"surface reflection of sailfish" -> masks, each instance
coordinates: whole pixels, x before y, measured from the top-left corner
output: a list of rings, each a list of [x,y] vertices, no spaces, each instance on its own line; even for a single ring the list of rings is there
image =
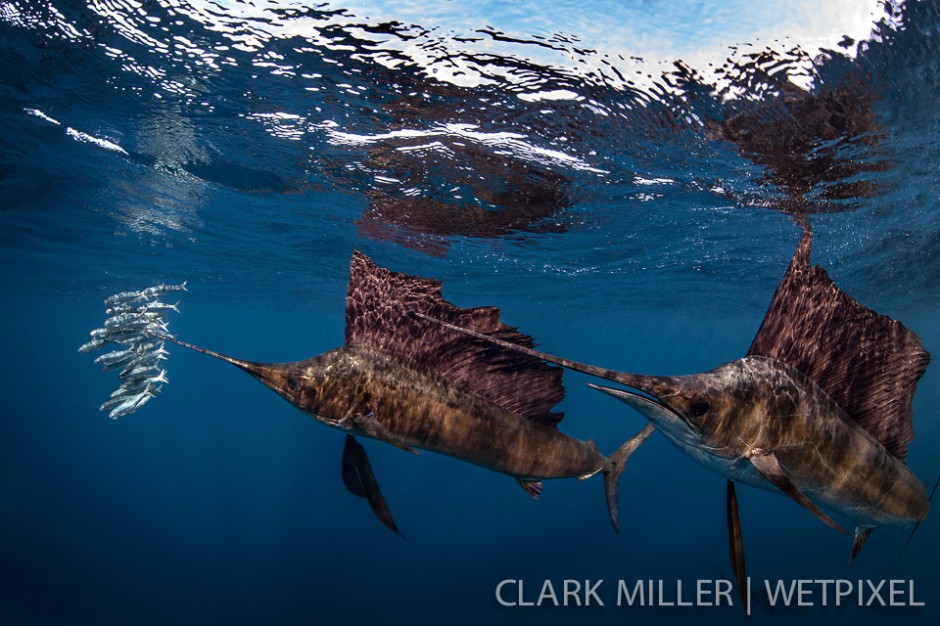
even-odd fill
[[[314,419],[347,432],[343,463],[343,479],[350,492],[367,499],[378,518],[393,531],[398,530],[370,466],[364,447],[353,438],[359,435],[379,440],[410,451],[420,447],[515,477],[533,498],[541,492],[543,479],[572,477],[581,478],[603,473],[611,523],[617,528],[617,483],[631,451],[653,431],[647,427],[608,458],[591,443],[572,438],[556,428],[563,415],[551,410],[563,398],[562,371],[537,359],[449,330],[414,314],[431,315],[518,345],[532,346],[531,338],[499,322],[499,310],[489,307],[462,309],[442,299],[439,282],[390,271],[373,264],[365,255],[353,253],[346,307],[346,345],[307,360],[291,363],[260,363],[230,357],[180,340],[167,333],[154,331],[152,335],[233,364],[256,378]]]
[[[597,387],[642,413],[676,447],[702,465],[728,478],[729,531],[734,569],[740,583],[744,578],[744,555],[734,482],[741,482],[787,495],[833,528],[846,532],[825,510],[843,515],[856,524],[851,556],[856,556],[875,527],[915,525],[928,514],[929,504],[925,487],[904,462],[912,437],[912,396],[930,358],[915,334],[900,323],[871,311],[836,287],[823,268],[810,266],[811,234],[806,231],[746,357],[703,374],[684,376],[645,376],[609,370],[506,344],[500,345],[569,368],[626,385],[633,390]]]
[[[784,80],[777,85],[780,95],[776,98],[765,97],[757,102],[728,106],[727,115],[722,121],[707,120],[710,137],[735,143],[743,156],[767,169],[765,179],[786,194],[785,201],[775,200],[774,204],[787,212],[801,214],[840,211],[855,208],[854,201],[875,196],[880,192],[880,185],[868,175],[891,167],[877,150],[883,134],[876,122],[873,91],[860,82],[822,88],[819,93],[812,93]]]
[[[498,238],[520,232],[565,232],[563,213],[572,202],[571,176],[544,159],[532,158],[526,151],[538,151],[518,129],[536,137],[535,142],[554,138],[555,131],[548,137],[539,137],[539,129],[529,121],[524,124],[503,118],[486,125],[513,129],[513,133],[492,133],[477,127],[474,120],[493,120],[493,112],[487,115],[488,98],[479,91],[400,72],[382,78],[397,86],[395,96],[380,105],[383,114],[391,120],[386,134],[370,139],[362,157],[354,162],[332,163],[327,155],[322,157],[319,168],[333,173],[343,187],[355,189],[363,194],[369,204],[356,223],[361,235],[381,239],[437,256],[447,253],[450,237]],[[503,142],[511,135],[512,145]]]
[[[712,84],[683,62],[668,77],[681,88],[684,98],[705,107],[702,117],[706,138],[733,144],[741,155],[765,170],[758,183],[774,186],[784,197],[775,197],[764,190],[757,196],[737,195],[743,203],[773,207],[797,215],[843,211],[857,208],[858,201],[880,194],[883,185],[876,174],[892,167],[881,145],[888,133],[879,125],[875,107],[879,91],[858,71],[846,72],[840,79],[828,80],[818,75],[816,88],[806,89],[793,83],[792,77],[801,78],[808,63],[819,69],[804,51],[797,48],[784,52],[767,49],[730,60],[720,70],[721,84]]]
[[[386,239],[433,254],[439,254],[446,250],[448,236],[495,238],[518,232],[562,232],[565,226],[556,219],[570,203],[567,177],[537,164],[453,137],[441,136],[436,138],[437,146],[421,148],[415,138],[402,138],[369,148],[368,166],[397,181],[394,189],[373,188],[365,191],[370,204],[358,222],[360,232],[373,238]],[[402,193],[407,189],[414,190],[413,194]]]

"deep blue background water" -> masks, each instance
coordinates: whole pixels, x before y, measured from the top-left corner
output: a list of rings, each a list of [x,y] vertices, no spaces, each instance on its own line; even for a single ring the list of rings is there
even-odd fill
[[[668,374],[702,372],[745,353],[801,232],[782,208],[800,197],[816,232],[814,255],[846,292],[917,331],[929,352],[939,354],[940,146],[936,3],[908,3],[890,17],[880,7],[849,48],[836,45],[848,28],[821,11],[794,21],[782,7],[732,14],[722,5],[639,3],[483,3],[458,20],[450,3],[323,5],[305,15],[268,5],[148,4],[146,17],[131,4],[0,2],[0,256],[3,409],[0,413],[0,624],[231,624],[735,622],[740,608],[638,608],[611,607],[617,579],[729,579],[723,479],[693,464],[657,435],[641,447],[621,481],[621,535],[610,530],[599,480],[550,482],[535,503],[510,479],[452,459],[364,441],[405,540],[388,532],[339,479],[343,434],[315,423],[234,368],[174,348],[164,393],[138,413],[114,422],[96,410],[115,384],[76,349],[103,319],[106,295],[166,281],[191,281],[171,328],[182,339],[252,360],[297,360],[340,346],[349,254],[360,247],[383,266],[444,280],[445,297],[462,306],[493,305],[549,352],[624,370]],[[935,623],[940,613],[940,530],[931,515],[896,565],[907,531],[878,530],[854,565],[847,565],[850,542],[783,497],[739,488],[750,575],[756,579],[912,579],[925,608],[754,607],[760,623]],[[859,83],[871,97],[874,123],[862,135],[814,141],[810,155],[835,153],[835,167],[798,193],[751,153],[715,136],[704,120],[726,120],[783,98],[767,68],[817,93]],[[641,417],[567,373],[564,430],[609,452],[644,424]],[[603,579],[604,608],[502,608],[494,588],[506,578],[522,579],[533,598],[544,579]],[[940,371],[934,363],[917,388],[909,465],[923,479],[940,477]],[[826,201],[826,190],[855,180],[873,184],[875,192]],[[808,45],[794,23],[829,33],[828,54]],[[707,42],[734,88],[687,41]],[[694,84],[679,81],[672,61],[684,61],[700,75]],[[524,190],[502,204],[492,190]],[[513,212],[534,195],[536,213]],[[746,56],[768,49],[766,61]]]

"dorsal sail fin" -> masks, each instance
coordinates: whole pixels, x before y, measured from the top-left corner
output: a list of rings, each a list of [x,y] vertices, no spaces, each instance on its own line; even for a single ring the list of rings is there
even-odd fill
[[[865,307],[836,286],[822,267],[810,265],[811,232],[806,228],[792,260],[775,294],[748,354],[774,358],[801,370],[833,398],[853,420],[884,445],[889,452],[901,460],[905,460],[908,444],[913,440],[912,419],[912,399],[917,382],[924,372],[930,360],[917,335],[900,323]]]
[[[538,359],[452,330],[412,314],[416,312],[519,345],[533,347],[533,339],[500,322],[499,310],[493,307],[460,308],[442,299],[440,281],[394,272],[376,265],[357,249],[352,256],[346,304],[346,345],[364,347],[385,352],[429,368],[453,383],[521,416],[552,427],[562,419],[563,413],[552,412],[552,408],[564,397],[561,368],[549,365]]]

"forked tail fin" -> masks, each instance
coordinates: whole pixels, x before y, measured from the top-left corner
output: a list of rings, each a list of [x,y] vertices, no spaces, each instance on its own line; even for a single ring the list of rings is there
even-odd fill
[[[912,540],[922,521],[921,519],[920,521],[916,522],[913,527],[893,566],[896,567],[901,560]],[[932,504],[932,501],[937,491],[938,487],[940,487],[940,478],[938,478],[928,498],[928,502]],[[929,483],[925,482],[925,489]],[[852,556],[855,556],[854,552]]]
[[[79,352],[90,352],[110,346],[114,349],[96,358],[95,362],[105,371],[118,371],[119,387],[99,408],[103,411],[108,410],[110,418],[115,419],[137,411],[159,393],[168,380],[160,362],[168,357],[164,340],[176,340],[168,331],[167,312],[178,311],[178,304],[169,304],[160,300],[161,295],[186,290],[186,281],[178,285],[161,284],[138,291],[126,291],[109,296],[104,302],[108,316],[102,327],[90,331],[91,339],[78,348]]]
[[[637,448],[655,431],[655,426],[649,422],[645,427],[625,443],[614,453],[609,458],[612,466],[604,475],[606,497],[609,515],[614,530],[619,533],[618,506],[618,485],[620,477],[626,466],[628,459]]]

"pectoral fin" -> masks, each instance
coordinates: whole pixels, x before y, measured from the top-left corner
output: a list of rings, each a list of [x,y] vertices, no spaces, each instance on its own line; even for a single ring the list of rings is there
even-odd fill
[[[773,452],[766,452],[758,450],[753,450],[750,456],[751,463],[761,474],[785,494],[813,513],[821,520],[834,529],[846,535],[850,534],[803,494],[794,484],[786,471],[780,464]]]
[[[536,501],[543,491],[543,486],[541,481],[534,481],[519,479],[516,480],[522,488]]]
[[[347,433],[344,450],[342,465],[343,482],[349,491],[354,495],[367,499],[372,510],[379,520],[395,533],[401,535],[394,521],[373,473],[364,447],[351,435]]]
[[[746,569],[744,548],[734,481],[727,480],[727,502],[729,545],[731,562],[742,605],[746,615],[750,614],[748,603],[748,595],[744,586],[746,582]]]
[[[401,438],[390,431],[376,418],[372,412],[364,414],[356,415],[344,419],[340,426],[347,429],[351,429],[359,433],[374,439],[385,442],[409,452],[417,454],[419,452],[406,443]]]

